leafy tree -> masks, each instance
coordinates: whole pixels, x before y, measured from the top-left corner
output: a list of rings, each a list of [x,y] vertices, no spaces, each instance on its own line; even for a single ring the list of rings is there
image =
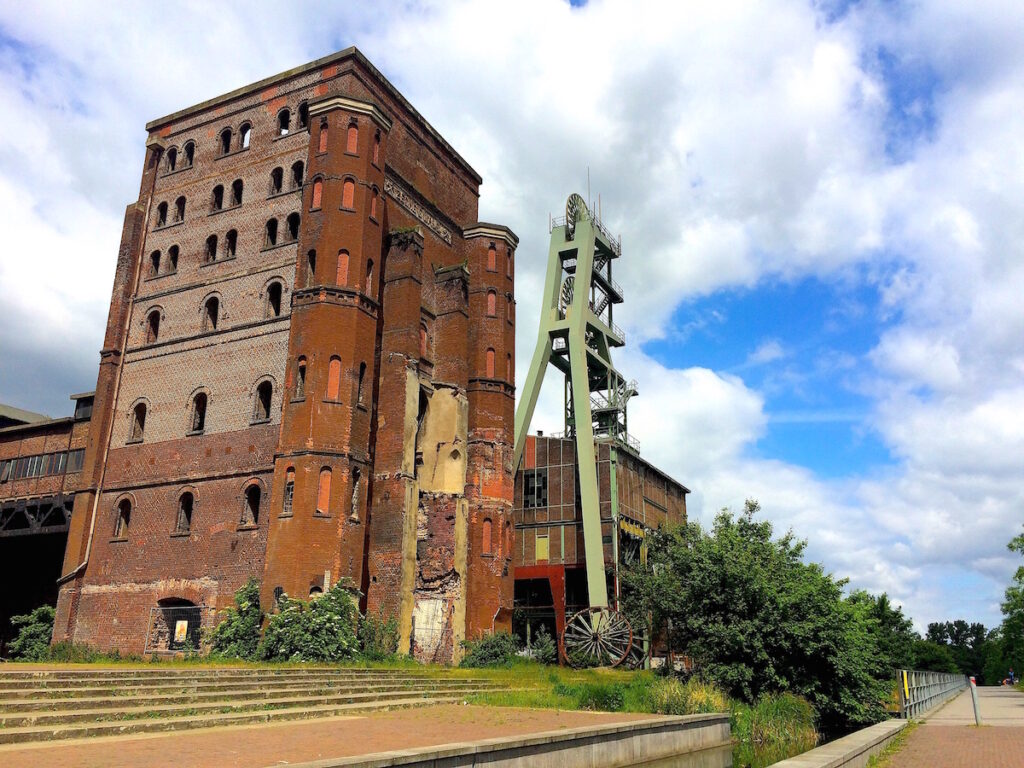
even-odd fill
[[[914,658],[914,644],[920,639],[913,627],[911,619],[903,615],[902,609],[893,606],[886,593],[876,596],[862,590],[852,592],[848,599],[853,603],[866,605],[869,617],[873,620],[872,631],[880,656],[880,661],[890,672],[896,669],[913,667]]]
[[[531,648],[532,656],[535,660],[542,664],[551,665],[557,663],[558,659],[558,647],[555,640],[544,625],[541,625],[532,642]]]
[[[934,672],[959,673],[959,668],[953,655],[948,646],[931,640],[916,640],[913,649],[913,662],[910,666],[914,669]]]
[[[985,665],[987,633],[983,624],[975,622],[972,623],[959,619],[954,621],[929,623],[926,637],[928,641],[948,647],[960,673],[967,675],[981,675]]]
[[[308,602],[281,596],[280,611],[270,617],[257,653],[260,659],[274,661],[301,661],[334,662],[352,658],[360,648],[357,639],[358,611],[348,582],[341,581],[325,593]]]
[[[888,658],[879,648],[881,613],[887,622],[900,623],[887,602],[884,611],[864,597],[846,601],[842,593],[845,582],[825,573],[819,564],[804,562],[806,543],[789,532],[775,540],[771,523],[754,519],[760,504],[750,499],[738,517],[723,509],[708,532],[695,522],[653,535],[649,543],[648,567],[634,566],[623,573],[623,594],[626,611],[633,617],[650,617],[654,634],[666,632],[674,648],[682,650],[694,660],[701,674],[724,688],[729,694],[751,703],[765,693],[788,691],[804,696],[815,706],[827,730],[881,719],[892,670]]]
[[[11,625],[18,630],[18,635],[10,645],[9,649],[11,657],[26,661],[43,661],[49,659],[50,649],[50,643],[52,638],[55,616],[55,609],[51,606],[45,605],[36,608],[28,614],[12,616],[10,620]]]
[[[211,653],[224,657],[251,660],[256,659],[260,635],[260,629],[263,617],[259,599],[259,584],[256,579],[251,579],[236,592],[234,597],[235,607],[226,609],[224,618],[213,631],[210,636]]]
[[[1011,666],[1019,677],[1024,671],[1024,565],[1018,567],[1010,584],[1007,588],[1001,605],[1003,620],[1000,630],[1000,649],[1003,663],[1006,668],[1002,671],[1000,679]],[[1013,538],[1007,545],[1010,550],[1024,556],[1024,532]]]

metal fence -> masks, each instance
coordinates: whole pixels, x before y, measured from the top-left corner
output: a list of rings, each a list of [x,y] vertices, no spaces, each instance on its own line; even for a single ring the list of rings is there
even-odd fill
[[[969,678],[963,675],[902,669],[897,671],[900,706],[900,716],[905,719],[918,718],[957,695],[969,686]]]
[[[213,612],[205,606],[184,605],[158,606],[151,608],[144,654],[174,654],[201,650],[203,627],[209,625]]]

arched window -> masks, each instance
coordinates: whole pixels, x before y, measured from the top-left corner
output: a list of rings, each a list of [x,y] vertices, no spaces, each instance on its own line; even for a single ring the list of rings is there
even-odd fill
[[[495,372],[495,351],[491,348],[486,349],[485,364],[485,376],[488,378],[494,378]]]
[[[269,381],[263,381],[257,386],[253,414],[253,421],[258,422],[270,420],[273,389],[273,384]]]
[[[336,279],[336,284],[340,286],[344,286],[348,285],[349,262],[350,257],[348,251],[343,249],[339,251],[338,256]]]
[[[364,384],[366,369],[366,362],[360,363],[358,379],[357,396],[357,403],[362,404],[364,399]]]
[[[220,211],[223,207],[224,189],[223,185],[218,184],[213,189],[211,195],[211,211]]]
[[[346,152],[352,154],[356,154],[358,146],[358,126],[354,123],[350,123],[347,130],[346,145]]]
[[[298,239],[299,235],[300,215],[296,211],[288,215],[286,222],[287,224],[287,233],[289,241],[294,241]]]
[[[486,311],[488,317],[496,317],[496,291],[490,289],[487,293],[487,298]]]
[[[283,188],[283,169],[280,167],[276,167],[271,171],[270,193],[271,195],[281,193]]]
[[[205,263],[209,263],[215,261],[217,256],[217,252],[218,238],[216,234],[212,234],[206,239],[204,261]]]
[[[219,318],[219,299],[215,295],[206,300],[204,305],[203,322],[203,331],[211,331],[216,330]]]
[[[205,425],[207,406],[207,395],[203,392],[199,392],[193,397],[192,404],[190,433],[195,434],[205,432]]]
[[[157,217],[156,226],[163,226],[167,223],[168,203],[166,202],[161,202],[157,207]]]
[[[265,247],[271,247],[277,245],[277,235],[278,223],[275,217],[267,221],[265,227]]]
[[[168,149],[166,157],[166,168],[167,172],[172,172],[176,169],[178,152],[176,148],[173,147]]]
[[[487,252],[487,271],[496,271],[496,248],[494,243],[491,243]]]
[[[124,499],[118,504],[114,532],[114,539],[126,539],[128,535],[131,515],[131,501],[128,499]]]
[[[190,492],[186,492],[180,495],[175,530],[176,533],[187,533],[191,530],[192,517],[194,505],[194,495]]]
[[[146,343],[153,343],[157,341],[159,336],[160,316],[160,310],[153,310],[147,315],[146,332]]]
[[[349,209],[354,209],[354,200],[355,186],[354,181],[350,179],[346,179],[343,183],[342,208]]]
[[[373,188],[371,196],[370,213],[370,217],[376,219],[377,217],[377,209],[379,197],[379,193],[377,189]]]
[[[307,102],[303,101],[298,105],[297,130],[306,130],[309,126],[309,111]]]
[[[322,179],[318,178],[313,181],[312,189],[311,204],[311,210],[317,210],[321,208],[322,200],[323,184]]]
[[[252,130],[250,123],[243,123],[239,130],[239,149],[249,149]]]
[[[168,250],[168,272],[176,272],[178,264],[179,248],[177,245],[172,245]]]
[[[485,518],[482,525],[482,553],[487,555],[492,553],[492,522],[490,518]]]
[[[279,317],[281,313],[281,307],[283,288],[281,282],[273,282],[268,286],[267,293],[267,317]]]
[[[316,250],[311,250],[307,253],[306,268],[306,287],[310,287],[315,284],[316,274]]]
[[[232,258],[236,256],[237,248],[237,230],[232,229],[226,233],[224,251],[225,258]]]
[[[506,382],[512,383],[513,379],[512,368],[512,356],[509,352],[506,357]]]
[[[185,215],[186,199],[184,196],[180,196],[175,202],[175,222],[180,222],[184,221]]]
[[[426,325],[421,323],[420,330],[420,356],[426,359],[428,346],[428,331]]]
[[[143,401],[134,406],[132,413],[132,421],[130,435],[130,442],[141,442],[144,438],[144,434],[147,412],[147,406]]]
[[[332,356],[329,362],[329,371],[327,389],[327,399],[336,401],[339,397],[341,369],[341,361],[340,357]]]
[[[245,488],[243,510],[240,523],[244,527],[250,527],[258,525],[259,515],[261,500],[261,489],[258,483],[254,482]]]
[[[289,109],[285,108],[280,111],[277,118],[278,134],[281,136],[288,135],[290,128],[290,123],[291,115]]]
[[[361,473],[360,468],[356,467],[351,470],[351,485],[352,491],[350,503],[350,517],[356,520],[359,520],[360,510],[360,485]]]
[[[184,167],[190,167],[194,164],[195,148],[195,142],[189,141],[183,146],[184,162]]]
[[[513,252],[510,248],[507,253],[506,266],[506,274],[509,278],[513,277]]]
[[[317,500],[316,513],[319,515],[328,515],[330,512],[330,496],[332,473],[331,468],[325,467],[321,469],[319,476]]]
[[[328,141],[328,122],[326,118],[321,120],[320,124],[318,140],[318,152],[323,153],[327,151]]]
[[[296,399],[305,399],[306,360],[305,356],[300,356],[297,361],[296,373],[295,394]]]
[[[379,166],[379,159],[381,140],[381,134],[379,130],[375,133],[372,152],[372,160],[373,164]]]
[[[294,467],[288,467],[286,471],[282,511],[281,516],[292,516],[294,494],[295,478],[295,471]]]
[[[304,163],[301,161],[296,161],[291,168],[291,179],[292,189],[297,189],[302,186],[304,179]]]
[[[231,150],[232,132],[232,128],[225,128],[220,135],[220,149],[222,155],[228,154]]]
[[[240,179],[236,179],[232,184],[232,188],[231,203],[233,207],[241,204],[243,200],[243,181]]]
[[[161,257],[161,252],[158,249],[150,254],[150,271],[149,269],[150,276],[155,276],[159,274]]]

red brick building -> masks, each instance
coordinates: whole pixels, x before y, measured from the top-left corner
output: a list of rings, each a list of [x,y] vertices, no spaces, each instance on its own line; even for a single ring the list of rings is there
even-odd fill
[[[57,580],[64,554],[75,492],[78,488],[93,402],[92,392],[71,397],[75,404],[73,416],[53,419],[0,404],[0,578],[7,587],[0,592],[0,657],[14,633],[9,621],[11,616],[28,612],[42,604],[54,604],[57,597]]]
[[[187,616],[193,637],[251,576],[260,579],[263,606],[271,608],[280,592],[305,599],[347,578],[363,591],[366,610],[399,617],[402,648],[431,661],[457,658],[461,639],[511,624],[514,365],[514,235],[507,227],[477,222],[480,177],[356,49],[348,49],[151,122],[138,199],[127,206],[89,433],[61,578],[55,638],[133,652],[167,649],[170,617]]]

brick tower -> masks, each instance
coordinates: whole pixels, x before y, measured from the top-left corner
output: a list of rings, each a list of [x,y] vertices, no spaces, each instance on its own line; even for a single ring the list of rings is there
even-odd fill
[[[139,199],[127,208],[80,491],[76,496],[60,591],[55,638],[135,652],[172,652],[179,641],[171,630],[185,620],[189,637],[198,637],[248,578],[259,579],[263,606],[272,611],[278,593],[306,599],[345,578],[362,590],[366,610],[399,618],[402,650],[430,660],[457,661],[462,639],[511,624],[514,332],[514,234],[505,227],[476,221],[480,177],[357,50],[349,49],[151,122]]]

